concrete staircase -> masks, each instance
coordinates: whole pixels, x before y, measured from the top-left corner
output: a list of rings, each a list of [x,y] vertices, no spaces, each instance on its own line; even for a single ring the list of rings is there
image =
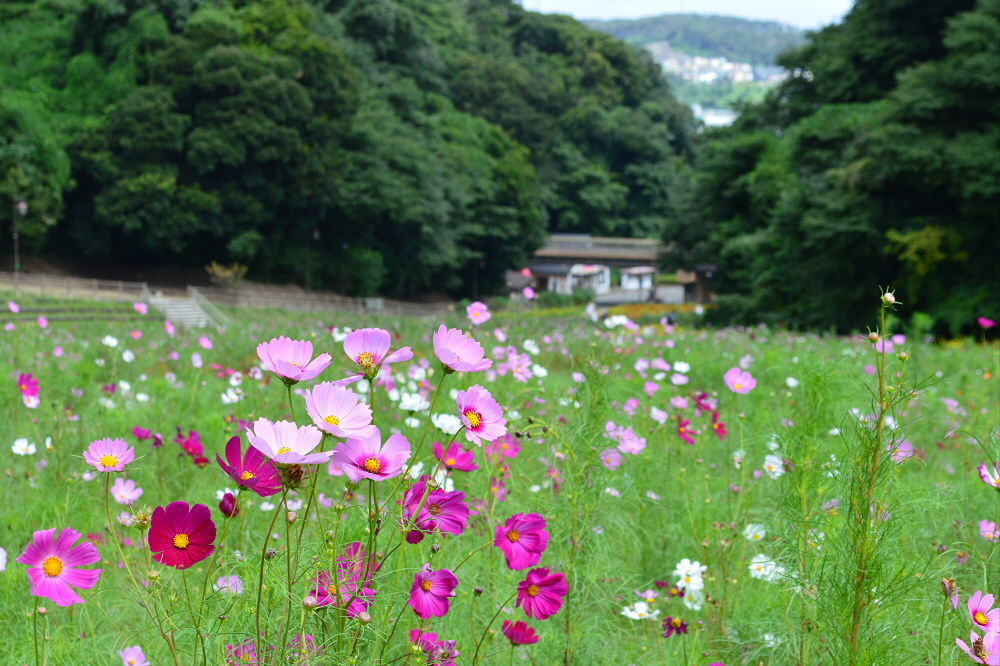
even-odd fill
[[[192,328],[204,328],[210,326],[222,331],[232,323],[230,319],[207,299],[195,288],[189,287],[187,297],[164,295],[160,292],[154,293],[150,292],[147,296],[147,301],[150,306],[162,313],[164,317],[176,325]]]

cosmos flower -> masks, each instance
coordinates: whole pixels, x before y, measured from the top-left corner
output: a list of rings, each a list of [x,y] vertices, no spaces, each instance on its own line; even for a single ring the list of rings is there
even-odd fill
[[[753,390],[756,386],[757,382],[750,372],[734,367],[727,371],[724,376],[724,380],[728,388],[732,391],[739,394],[746,394]]]
[[[522,621],[512,622],[509,620],[504,620],[502,627],[502,632],[513,645],[525,645],[534,644],[538,642],[540,638],[536,631],[531,627]]]
[[[467,306],[466,312],[469,319],[473,324],[478,325],[487,322],[492,318],[487,305],[479,301],[476,301]]]
[[[262,497],[273,495],[281,491],[281,482],[280,475],[277,470],[263,453],[253,446],[249,446],[244,454],[241,449],[240,436],[233,436],[227,443],[225,451],[226,455],[225,461],[217,454],[217,461],[221,468],[242,488],[251,490]]]
[[[487,389],[477,384],[466,390],[458,392],[457,401],[460,417],[465,427],[466,439],[480,446],[483,440],[492,441],[506,434],[506,420],[503,416],[503,410]]]
[[[977,470],[982,481],[988,485],[1000,491],[1000,463],[995,463],[991,465],[984,463],[978,466]]]
[[[521,570],[537,565],[540,561],[548,545],[550,536],[546,529],[547,525],[546,520],[538,513],[519,513],[508,518],[503,525],[497,525],[495,532],[494,545],[502,551],[511,570]]]
[[[489,369],[492,365],[492,360],[484,358],[484,350],[478,342],[458,329],[449,329],[442,323],[433,336],[433,342],[435,354],[445,368],[445,372],[475,372]]]
[[[974,632],[970,632],[970,646],[956,638],[956,644],[977,663],[989,666],[1000,666],[1000,633],[987,633],[981,637]]]
[[[97,585],[102,569],[81,569],[80,567],[101,561],[100,554],[92,542],[86,541],[74,546],[83,534],[66,527],[56,536],[57,529],[34,531],[32,540],[16,561],[28,566],[28,574],[32,595],[47,598],[64,608],[76,603],[86,603],[73,588],[90,589]]]
[[[308,413],[317,427],[333,436],[343,438],[369,438],[376,429],[372,424],[372,409],[360,400],[359,396],[351,390],[331,382],[323,382],[305,393],[305,399]]]
[[[390,353],[391,339],[390,333],[383,329],[371,328],[353,330],[344,340],[344,350],[346,354],[356,365],[360,376],[371,379],[377,375],[382,366],[407,361],[413,358],[413,353],[411,347],[403,347]]]
[[[680,415],[677,416],[678,421],[677,432],[678,436],[686,443],[693,446],[696,442],[694,435],[700,434],[688,427],[691,422],[689,419],[685,419]]]
[[[115,481],[110,490],[111,494],[118,503],[125,505],[130,505],[137,501],[143,494],[143,489],[137,486],[134,480],[126,480],[120,477],[115,479]]]
[[[456,442],[452,442],[445,451],[441,442],[434,442],[434,455],[442,464],[445,468],[460,471],[473,471],[478,469],[478,466],[475,462],[475,451],[467,450]]]
[[[294,340],[281,336],[261,343],[257,347],[257,353],[265,370],[273,372],[289,385],[302,381],[313,379],[326,369],[332,361],[332,357],[327,353],[322,353],[313,360],[313,346],[310,341]]]
[[[212,520],[209,508],[203,504],[197,504],[190,508],[187,502],[176,501],[166,507],[158,506],[152,514],[149,533],[149,544],[153,559],[162,564],[179,569],[185,569],[210,556],[214,550],[214,542],[216,535],[216,526]]]
[[[981,591],[977,591],[968,600],[967,605],[970,617],[979,629],[987,633],[995,633],[1000,632],[1000,607],[993,609],[994,598],[994,594],[985,594]]]
[[[322,464],[328,462],[334,452],[323,452],[311,453],[322,441],[322,433],[312,425],[298,427],[294,422],[284,421],[272,422],[265,418],[259,418],[246,432],[251,446],[275,462],[285,464]]]
[[[135,646],[127,647],[117,652],[122,660],[123,666],[150,666],[150,662],[147,659],[141,647],[137,645]]]
[[[518,585],[517,605],[522,607],[528,617],[544,620],[559,612],[569,591],[569,587],[565,574],[561,573],[552,573],[548,568],[537,568],[529,571],[528,576]]]
[[[688,634],[688,623],[679,618],[671,617],[667,617],[663,622],[662,627],[664,631],[663,637],[667,638],[673,635]]]
[[[124,471],[126,466],[135,459],[134,448],[129,446],[125,440],[105,438],[94,441],[83,454],[85,461],[92,465],[100,472],[107,472]]]
[[[725,423],[720,421],[720,416],[719,412],[713,412],[712,419],[712,429],[720,440],[725,440],[728,434]]]
[[[429,564],[425,564],[423,568],[415,574],[410,593],[409,604],[418,617],[425,619],[432,617],[444,617],[450,609],[450,598],[455,597],[455,590],[459,583],[457,576],[449,569],[431,570]]]
[[[402,472],[404,463],[408,460],[411,454],[410,442],[406,437],[398,433],[393,433],[383,444],[379,429],[375,427],[372,435],[366,438],[351,438],[339,444],[333,454],[333,460],[348,477],[351,482],[357,482],[364,478],[381,481],[399,476]]]

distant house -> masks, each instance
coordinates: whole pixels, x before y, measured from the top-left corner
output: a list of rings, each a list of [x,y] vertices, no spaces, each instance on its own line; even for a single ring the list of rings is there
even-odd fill
[[[580,289],[589,289],[598,294],[607,293],[611,288],[611,270],[607,265],[591,264],[544,263],[536,263],[531,265],[531,273],[536,279],[537,289],[562,294],[569,295]]]

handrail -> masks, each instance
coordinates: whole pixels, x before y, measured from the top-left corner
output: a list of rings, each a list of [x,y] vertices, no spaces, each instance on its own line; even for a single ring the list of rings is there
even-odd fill
[[[199,291],[199,289],[193,286],[189,286],[188,291],[189,297],[202,308],[211,319],[216,328],[221,331],[233,325],[233,321],[213,303]]]

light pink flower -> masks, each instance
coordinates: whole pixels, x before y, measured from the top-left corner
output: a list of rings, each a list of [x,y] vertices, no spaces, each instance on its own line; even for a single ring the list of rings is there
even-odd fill
[[[135,302],[133,306],[134,310],[138,313],[144,315],[148,313],[148,305],[144,302]]]
[[[321,443],[322,433],[312,425],[299,427],[295,423],[287,421],[272,422],[264,417],[254,422],[251,428],[247,429],[248,440],[253,447],[275,462],[286,464],[320,464],[328,462],[334,452],[324,452],[310,453]]]
[[[503,410],[487,389],[479,385],[474,385],[467,390],[458,392],[457,403],[461,420],[465,426],[465,435],[469,441],[481,446],[483,440],[490,442],[506,434],[506,420],[503,416]]]
[[[368,405],[360,401],[359,396],[349,389],[331,382],[323,382],[305,393],[305,399],[308,413],[317,427],[333,436],[343,438],[369,438],[376,429],[372,424],[372,410]]]
[[[391,339],[390,333],[384,329],[372,328],[365,328],[352,331],[344,340],[344,350],[346,354],[357,367],[363,377],[371,378],[377,375],[382,366],[407,361],[413,358],[413,353],[411,347],[403,347],[390,353]]]
[[[257,353],[265,369],[275,373],[287,383],[292,384],[313,379],[327,368],[332,361],[332,357],[327,353],[323,353],[312,359],[313,347],[311,341],[293,340],[284,336],[280,336],[264,343],[260,343],[257,348]]]
[[[988,634],[1000,632],[1000,608],[993,608],[994,598],[994,594],[985,594],[980,590],[973,594],[968,601],[967,605],[970,617],[977,626],[978,629],[983,631]]]
[[[478,342],[458,329],[449,329],[442,323],[433,336],[433,341],[435,354],[445,368],[445,372],[473,372],[486,370],[492,366],[492,360],[484,358],[484,350]]]
[[[486,322],[491,319],[491,314],[486,304],[479,301],[476,301],[467,306],[466,311],[468,318],[473,324],[478,325]]]
[[[125,467],[135,459],[134,449],[123,439],[104,438],[93,442],[83,454],[85,461],[92,465],[100,472],[109,472],[124,471]]]
[[[750,372],[734,367],[727,371],[724,376],[724,380],[728,388],[732,391],[739,394],[747,394],[756,387],[757,382]]]
[[[364,478],[381,481],[399,476],[402,472],[402,467],[411,455],[411,445],[406,437],[398,433],[393,434],[383,443],[377,426],[368,438],[351,438],[338,445],[333,455],[333,461],[352,482],[357,482]]]

